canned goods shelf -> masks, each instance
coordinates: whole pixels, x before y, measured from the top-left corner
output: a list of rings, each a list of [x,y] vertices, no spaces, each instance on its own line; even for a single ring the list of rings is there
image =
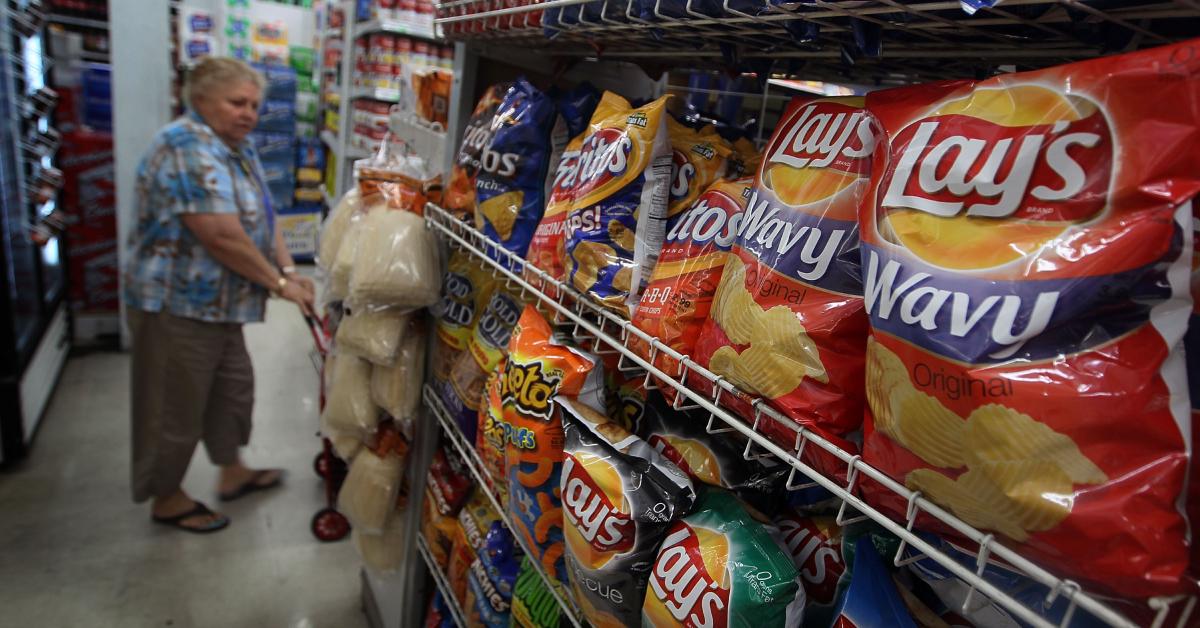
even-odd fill
[[[446,575],[433,558],[432,554],[423,536],[419,532],[416,536],[417,548],[429,571],[432,576],[436,586],[451,611],[455,624],[460,628],[467,628],[466,614],[459,601],[454,595]]]
[[[1155,46],[1191,37],[1200,31],[1200,4],[1190,1],[1148,1],[1112,3],[1101,9],[1079,0],[983,0],[900,2],[896,0],[853,2],[820,1],[799,3],[770,0],[540,0],[514,6],[494,0],[451,0],[437,4],[437,22],[448,39],[464,41],[502,41],[559,55],[619,58],[677,58],[693,64],[705,60],[731,65],[770,67],[773,61],[787,73],[802,73],[805,77],[879,81],[968,77],[993,73],[1004,68],[1031,69],[1109,53]]]
[[[840,499],[838,525],[867,517],[902,541],[893,560],[897,566],[927,557],[1023,621],[1042,628],[1055,626],[1034,610],[981,576],[990,558],[1001,560],[1028,578],[1048,588],[1047,605],[1062,597],[1070,601],[1062,625],[1068,624],[1074,614],[1085,613],[1111,626],[1130,627],[1138,625],[1075,582],[1057,577],[998,541],[995,536],[969,525],[846,450],[792,420],[652,336],[511,252],[437,205],[429,203],[425,213],[427,224],[444,237],[448,244],[479,259],[510,288],[519,291],[525,299],[539,299],[554,312],[555,322],[573,325],[576,336],[596,338],[598,351],[620,354],[622,364],[631,364],[646,373],[646,382],[676,389],[678,402],[686,399],[687,407],[709,413],[707,430],[714,434],[736,431],[749,440],[743,455],[748,459],[770,455],[792,468],[787,487],[791,491],[818,484]],[[918,515],[930,516],[971,542],[974,569],[913,532]],[[856,484],[865,476],[908,504],[906,518],[897,521],[857,496]],[[815,446],[845,464],[845,479],[827,477],[803,461],[805,450]],[[1178,596],[1149,600],[1155,615],[1154,626],[1162,626],[1175,603],[1185,604],[1177,625],[1184,626],[1196,600]],[[761,434],[757,427],[771,421],[796,436],[793,445],[786,449]],[[721,403],[731,395],[753,400],[753,417],[744,419]],[[651,364],[656,355],[666,355],[680,364],[678,373],[667,373]],[[696,376],[708,381],[713,391],[709,397],[684,383]],[[634,336],[651,347],[649,362],[628,347]],[[446,416],[438,415],[448,433],[458,431]],[[427,388],[425,396],[429,404],[432,391]],[[470,464],[481,483],[483,478]]]
[[[425,28],[399,20],[384,19],[366,21],[355,24],[353,33],[356,37],[373,33],[379,33],[383,32],[403,35],[435,41],[440,39],[437,33],[438,29],[435,24],[432,28]]]
[[[475,482],[476,488],[485,494],[500,517],[501,521],[511,532],[514,528],[508,513],[508,504],[502,504],[493,491],[489,489],[488,473],[474,448],[473,444],[469,443],[435,392],[429,385],[425,385],[423,391],[423,402],[436,418],[448,441],[467,467]],[[583,624],[577,613],[575,605],[564,599],[561,590],[555,586],[554,581],[545,571],[539,561],[529,560],[529,564],[534,568],[541,578],[568,620],[576,628],[581,628]],[[535,555],[520,534],[513,533],[513,537],[527,557]]]

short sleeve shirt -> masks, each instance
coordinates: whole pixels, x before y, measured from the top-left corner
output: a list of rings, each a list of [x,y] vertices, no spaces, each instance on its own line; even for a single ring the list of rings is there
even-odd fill
[[[137,225],[129,243],[130,258],[125,273],[126,306],[149,312],[164,311],[177,316],[210,322],[235,323],[263,321],[267,291],[219,263],[180,219],[183,214],[211,213],[236,215],[256,247],[271,260],[274,220],[258,157],[249,141],[232,150],[193,112],[160,129],[138,167],[136,187]]]

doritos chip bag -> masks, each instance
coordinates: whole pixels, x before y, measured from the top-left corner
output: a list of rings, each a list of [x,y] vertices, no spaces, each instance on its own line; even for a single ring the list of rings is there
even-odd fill
[[[483,151],[482,166],[476,178],[476,227],[509,251],[519,256],[524,256],[543,213],[545,202],[545,186],[550,156],[550,135],[554,121],[555,109],[553,101],[522,77],[508,90],[493,119],[491,140]]]
[[[736,237],[713,301],[711,313],[696,347],[696,360],[751,394],[759,395],[792,419],[834,434],[844,434],[860,427],[864,403],[862,389],[866,324],[858,262],[857,206],[869,185],[871,154],[877,134],[861,98],[833,98],[789,105],[768,146],[752,194],[736,230]],[[783,435],[788,447],[794,445],[794,435]]]
[[[567,219],[568,277],[576,289],[589,294],[603,304],[628,316],[636,306],[642,287],[648,279],[663,240],[671,171],[671,149],[666,127],[666,96],[635,109],[625,99],[606,91],[592,118],[588,134],[581,147],[571,209]]]
[[[492,122],[496,112],[510,85],[505,82],[488,87],[478,102],[464,129],[463,140],[452,167],[451,176],[445,191],[443,201],[445,207],[461,219],[465,220],[474,215],[476,193],[475,189],[476,177],[481,168],[484,148],[490,143],[492,134]]]
[[[616,628],[638,624],[642,612],[637,602],[644,599],[650,567],[671,521],[691,509],[695,496],[690,480],[678,468],[643,441],[594,410],[560,397],[555,401],[561,412],[565,437],[565,456],[561,482],[568,576],[584,616],[594,628]]]
[[[806,597],[797,570],[769,524],[756,518],[731,493],[717,488],[697,487],[699,498],[693,513],[672,524],[654,562],[643,607],[642,626],[658,628],[688,626],[732,627],[737,626],[799,626]]]
[[[734,182],[720,180],[707,189],[687,211],[668,218],[664,246],[631,322],[636,326],[684,355],[692,355],[699,333],[708,318],[714,295],[752,186],[750,178]],[[657,354],[654,359],[655,365],[670,375],[677,375],[679,364],[667,355]],[[636,336],[631,336],[630,346],[646,359],[650,358],[650,346]],[[668,391],[673,398],[674,388]]]
[[[556,395],[578,398],[578,402],[598,410],[603,410],[603,369],[596,358],[561,343],[553,337],[551,327],[533,306],[526,306],[512,336],[502,389],[506,442],[506,470],[508,475],[510,512],[515,534],[519,534],[546,571],[562,583],[566,582],[563,555],[563,521],[559,491],[560,475],[563,463],[563,425],[552,408]]]
[[[867,101],[888,138],[875,147],[874,209],[862,212],[862,267],[873,338],[867,349],[868,423],[864,431],[864,459],[973,526],[1004,535],[1008,544],[1055,573],[1099,586],[1117,595],[1141,597],[1179,592],[1187,559],[1186,522],[1178,508],[1187,472],[1190,431],[1183,360],[1177,352],[1188,318],[1187,272],[1191,257],[1191,201],[1200,188],[1200,61],[1193,42],[1026,73],[882,92]],[[906,506],[900,496],[867,483],[867,497],[902,517]]]
[[[715,127],[708,125],[698,131],[679,122],[669,114],[666,119],[672,150],[672,177],[668,202],[668,218],[675,216],[688,209],[701,193],[725,174],[727,161],[733,149],[717,132]]]
[[[508,502],[507,476],[505,470],[505,457],[506,437],[504,426],[502,389],[506,363],[503,358],[495,369],[489,374],[483,392],[483,399],[478,410],[479,422],[475,445],[477,452],[490,488],[502,504]]]

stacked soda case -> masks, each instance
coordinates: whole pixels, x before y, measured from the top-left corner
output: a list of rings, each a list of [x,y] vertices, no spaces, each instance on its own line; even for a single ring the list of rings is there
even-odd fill
[[[564,107],[521,80],[476,110],[468,130],[450,188],[475,188],[459,211],[510,252],[536,261],[561,259],[561,268],[541,268],[740,389],[720,402],[749,420],[760,403],[828,440],[1056,575],[1074,581],[1135,621],[1148,621],[1148,598],[1195,591],[1186,479],[1194,476],[1189,384],[1200,380],[1200,370],[1186,368],[1184,338],[1192,302],[1186,279],[1193,259],[1192,201],[1199,191],[1200,100],[1192,42],[1023,73],[875,91],[865,96],[793,100],[760,156],[700,129],[676,130],[663,101],[635,107],[616,94],[604,93],[580,135],[567,144],[541,193],[524,186],[550,151],[539,107]],[[510,497],[517,529],[594,625],[625,624],[629,607],[592,594],[634,591],[594,577],[613,541],[636,553],[644,521],[619,516],[630,497],[596,476],[567,491],[571,425],[611,461],[641,450],[589,411],[606,409],[572,399],[550,402],[571,371],[508,344],[507,361],[479,362],[458,382],[452,344],[439,372],[465,426],[472,410],[480,412],[481,459],[490,459]],[[897,595],[912,613],[914,595],[933,614],[986,626],[1000,607],[961,611],[969,587],[932,561],[915,561]],[[510,303],[483,330],[495,346],[516,342],[530,328],[503,287],[484,297],[462,287],[488,284],[466,259],[445,287],[459,326],[478,323],[498,293]],[[1019,601],[1054,595],[997,560],[982,575]],[[905,521],[908,500],[868,477],[852,489],[894,520]],[[702,394],[713,394],[711,381],[636,340],[629,347]],[[973,565],[969,544],[939,520],[922,513],[914,526]],[[522,407],[503,388],[557,372],[537,389],[548,410]],[[846,464],[819,447],[808,447],[802,460],[828,477],[846,481]],[[752,425],[784,449],[796,447],[793,430],[770,418]],[[711,467],[705,454],[689,454],[696,434],[666,459],[682,470]],[[572,536],[571,496],[587,496],[587,544]],[[641,411],[609,413],[608,421],[653,444],[630,418],[644,415]],[[500,407],[485,415],[489,400],[475,395],[500,370]],[[529,475],[563,480],[556,495],[520,482]],[[681,608],[665,601],[640,617],[651,624]],[[1065,606],[1030,603],[1032,611],[1057,622]],[[707,480],[761,507],[781,500],[756,501],[711,476]],[[562,536],[540,517],[562,511]],[[737,584],[729,573],[696,592]],[[812,592],[802,610],[833,598]],[[752,178],[739,178],[744,163],[760,163]],[[671,522],[666,540],[687,536]],[[547,346],[572,345],[550,332]],[[678,504],[681,521],[696,508]],[[733,609],[735,596],[712,604]],[[824,530],[824,518],[803,530]]]

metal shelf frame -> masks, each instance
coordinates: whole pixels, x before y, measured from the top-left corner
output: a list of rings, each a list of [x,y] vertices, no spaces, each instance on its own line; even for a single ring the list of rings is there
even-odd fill
[[[490,477],[472,444],[468,442],[436,393],[427,383],[423,390],[423,399],[426,406],[436,418],[446,438],[463,461],[476,483],[476,488],[484,493],[500,517],[504,526],[510,530],[514,539],[527,557],[531,557],[529,563],[537,572],[570,623],[576,628],[584,626],[575,606],[562,597],[561,592],[554,584],[554,580],[544,569],[539,561],[533,559],[534,554],[521,535],[513,531],[512,521],[508,514],[508,505],[501,502],[492,490],[488,488]]]
[[[469,628],[466,619],[466,614],[459,601],[454,595],[446,575],[433,558],[432,554],[423,536],[419,532],[416,537],[417,549],[443,598],[450,609],[455,624],[460,628]]]
[[[364,35],[383,32],[408,36],[427,40],[433,42],[440,42],[436,19],[431,30],[423,29],[399,20],[383,19],[378,19],[355,23],[353,32],[355,38]]]
[[[738,432],[748,439],[743,455],[747,460],[773,456],[791,468],[786,487],[794,491],[819,484],[842,501],[836,520],[841,526],[867,517],[902,540],[893,561],[897,566],[928,557],[970,585],[967,605],[977,591],[1035,627],[1049,628],[1055,625],[981,576],[992,556],[1048,588],[1047,605],[1064,596],[1070,603],[1059,626],[1067,626],[1076,612],[1083,611],[1112,626],[1132,628],[1138,625],[1086,591],[1076,582],[1055,576],[999,542],[995,535],[977,530],[916,492],[911,491],[880,470],[766,405],[763,400],[742,391],[720,376],[649,335],[615,313],[595,303],[572,287],[550,276],[437,205],[429,203],[425,213],[427,225],[444,237],[448,244],[480,259],[510,289],[519,290],[523,298],[536,298],[554,310],[555,322],[571,324],[576,337],[594,337],[598,353],[620,354],[619,369],[644,371],[647,388],[669,386],[677,391],[675,408],[702,410],[710,414],[706,428],[711,434]],[[931,516],[977,546],[974,571],[923,539],[912,531],[920,514]],[[904,521],[895,520],[858,497],[855,486],[865,476],[908,503]],[[804,449],[815,445],[846,464],[845,483],[822,474],[802,460]],[[1154,628],[1162,627],[1174,603],[1185,604],[1177,626],[1185,626],[1197,600],[1179,596],[1149,600],[1155,615]],[[794,445],[788,451],[760,433],[758,427],[770,420],[795,434]],[[752,399],[753,416],[747,421],[720,404],[729,395]],[[652,364],[658,354],[668,355],[680,365],[677,373],[666,373]],[[685,384],[694,375],[710,382],[713,396],[702,395]],[[650,345],[648,361],[628,347],[633,336]],[[914,552],[905,557],[906,546]]]

